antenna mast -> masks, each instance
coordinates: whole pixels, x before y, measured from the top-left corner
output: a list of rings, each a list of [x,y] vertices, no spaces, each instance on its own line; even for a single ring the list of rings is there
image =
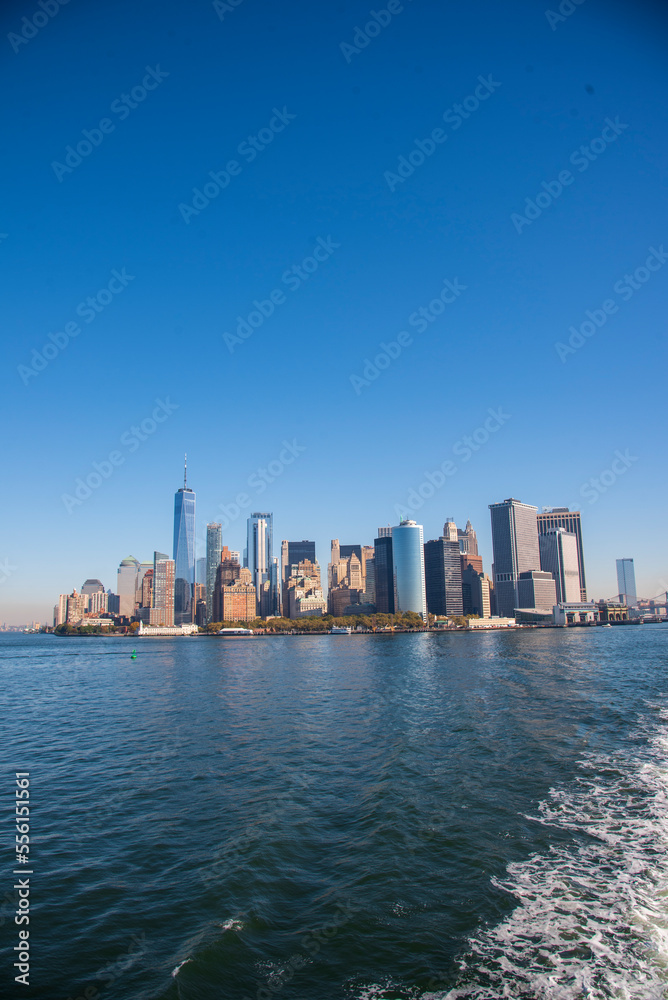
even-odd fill
[[[184,490],[187,489],[187,453],[185,453],[184,456]]]

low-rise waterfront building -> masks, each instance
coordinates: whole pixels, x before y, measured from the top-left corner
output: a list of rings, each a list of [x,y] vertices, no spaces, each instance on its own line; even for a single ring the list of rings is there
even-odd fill
[[[136,632],[136,636],[188,636],[198,633],[198,626],[193,623],[185,623],[181,625],[173,626],[147,626],[140,621],[138,630]]]
[[[595,624],[599,622],[600,618],[600,614],[599,607],[593,602],[558,602],[553,609],[553,618],[554,624],[562,626],[585,624]]]
[[[629,620],[628,608],[626,604],[620,602],[604,601],[598,601],[599,618],[602,623],[609,623]]]
[[[467,628],[471,630],[479,630],[499,628],[507,628],[516,627],[516,620],[514,617],[502,616],[497,617],[492,617],[485,619],[469,619]]]

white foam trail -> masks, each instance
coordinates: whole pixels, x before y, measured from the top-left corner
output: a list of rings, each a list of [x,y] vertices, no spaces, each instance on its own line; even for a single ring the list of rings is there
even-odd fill
[[[243,922],[239,920],[235,919],[227,919],[224,923],[219,925],[223,931],[233,930],[238,931],[244,928]]]
[[[175,978],[182,967],[189,962],[194,960],[190,958],[187,958],[177,966],[174,969],[171,974],[172,977]]]
[[[507,919],[469,940],[470,949],[461,961],[459,983],[447,993],[422,995],[450,1000],[663,1000],[668,994],[668,727],[649,737],[645,750],[633,760],[591,758],[582,762],[584,774],[572,787],[553,791],[531,820],[575,834],[576,843],[554,845],[549,852],[509,866],[507,879],[496,884],[514,895],[520,904]]]

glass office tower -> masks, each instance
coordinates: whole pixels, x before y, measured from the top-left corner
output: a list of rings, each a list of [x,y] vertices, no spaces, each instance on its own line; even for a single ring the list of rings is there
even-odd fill
[[[426,623],[427,615],[424,557],[423,526],[412,520],[406,520],[392,528],[392,553],[394,569],[395,613],[415,612],[421,615]]]
[[[193,591],[195,580],[195,506],[196,496],[193,490],[187,487],[184,474],[184,486],[175,493],[174,518],[173,556],[175,566],[174,603],[174,625],[189,624],[194,620]]]
[[[380,535],[381,528],[378,536],[374,542],[374,549],[375,553],[374,562],[375,601],[377,613],[393,614],[395,610],[394,601],[394,577],[391,535]]]
[[[577,542],[579,573],[580,601],[587,601],[587,595],[582,537],[581,516],[580,511],[571,511],[566,507],[555,507],[551,508],[543,508],[543,512],[537,515],[537,524],[539,535],[545,535],[549,531],[559,527],[576,536]]]
[[[541,566],[541,570],[551,572],[556,584],[557,602],[581,602],[581,593],[577,536],[573,533],[569,533],[562,527],[558,527],[539,534],[539,543]]]
[[[616,560],[617,575],[619,596],[620,601],[626,603],[628,607],[636,606],[637,600],[634,566],[634,560],[630,558]]]
[[[222,527],[220,523],[207,523],[206,576],[207,621],[212,621],[213,609],[213,601],[217,569],[221,560],[222,544]]]
[[[255,512],[250,515],[247,521],[247,545],[245,557],[247,567],[251,572],[256,589],[258,602],[260,602],[264,583],[271,580],[271,569],[273,561],[273,514],[268,512]],[[273,590],[267,602],[267,608],[275,608],[279,599]]]
[[[463,615],[463,590],[459,541],[442,537],[425,543],[424,550],[426,592],[428,612],[438,615]]]
[[[540,569],[540,559],[537,522],[537,507],[521,503],[512,497],[502,502],[490,505],[494,566],[494,584],[497,602],[497,613],[503,617],[513,617],[515,608],[522,607],[519,600],[518,583],[521,573]]]

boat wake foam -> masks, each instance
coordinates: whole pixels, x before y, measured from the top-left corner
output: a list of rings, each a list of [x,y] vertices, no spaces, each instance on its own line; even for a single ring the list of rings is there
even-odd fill
[[[447,992],[423,994],[422,1000],[576,1000],[664,1000],[668,992],[668,725],[648,738],[645,749],[632,760],[592,757],[582,761],[583,774],[569,789],[553,790],[532,820],[574,834],[575,843],[553,846],[549,852],[509,866],[507,878],[494,884],[512,894],[520,903],[507,919],[470,939],[466,954],[460,960],[461,972],[456,985]]]

